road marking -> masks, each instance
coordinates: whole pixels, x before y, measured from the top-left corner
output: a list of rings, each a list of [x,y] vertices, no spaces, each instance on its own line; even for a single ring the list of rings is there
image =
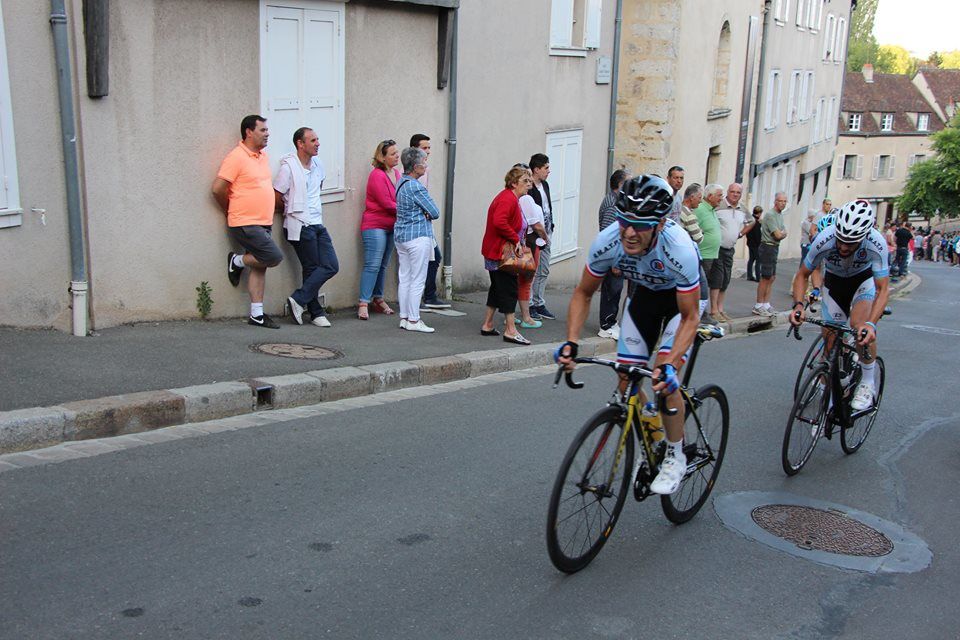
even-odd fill
[[[905,328],[936,334],[952,336],[960,336],[960,330],[920,325],[906,324],[901,326]]]

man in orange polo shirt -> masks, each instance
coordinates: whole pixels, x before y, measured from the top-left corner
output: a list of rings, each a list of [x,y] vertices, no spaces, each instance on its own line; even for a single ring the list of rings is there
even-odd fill
[[[280,264],[283,258],[282,253],[272,239],[271,230],[276,205],[269,161],[265,149],[269,136],[266,120],[258,115],[248,115],[241,121],[242,140],[223,160],[212,188],[214,197],[226,215],[230,236],[247,251],[241,254],[229,252],[227,274],[231,284],[236,287],[245,268],[249,268],[248,287],[251,303],[251,309],[248,324],[269,328],[278,329],[279,325],[263,311],[263,300],[266,269]]]

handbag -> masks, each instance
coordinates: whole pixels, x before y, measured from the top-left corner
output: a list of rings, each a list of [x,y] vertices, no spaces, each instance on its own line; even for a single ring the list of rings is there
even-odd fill
[[[517,252],[515,243],[508,241],[504,241],[501,251],[501,258],[499,262],[498,269],[505,272],[517,275],[531,275],[535,272],[536,267],[532,251],[526,245],[521,245],[519,255]]]

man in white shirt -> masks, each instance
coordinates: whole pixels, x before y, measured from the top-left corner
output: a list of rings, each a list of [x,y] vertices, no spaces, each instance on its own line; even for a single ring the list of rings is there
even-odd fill
[[[756,223],[755,218],[747,214],[746,210],[741,206],[742,186],[738,183],[733,183],[728,186],[725,197],[716,210],[716,215],[720,224],[721,236],[718,260],[722,266],[722,281],[716,295],[716,305],[717,313],[713,314],[716,319],[727,322],[731,320],[724,310],[724,302],[726,291],[730,283],[736,245],[737,241],[751,230]]]
[[[331,278],[338,273],[339,265],[330,235],[322,223],[321,191],[325,176],[324,169],[318,158],[319,144],[318,136],[311,128],[302,127],[293,134],[293,141],[297,151],[282,158],[280,168],[274,181],[274,187],[278,204],[283,206],[285,235],[295,251],[302,266],[303,284],[287,298],[293,320],[302,326],[304,310],[310,314],[312,326],[331,327],[330,323],[318,298],[319,289]]]

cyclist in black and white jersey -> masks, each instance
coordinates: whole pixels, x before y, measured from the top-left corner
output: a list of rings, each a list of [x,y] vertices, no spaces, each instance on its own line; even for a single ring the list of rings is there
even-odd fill
[[[834,223],[817,234],[793,281],[794,312],[790,316],[791,323],[798,327],[804,320],[805,310],[802,298],[811,274],[822,262],[824,270],[822,318],[826,321],[841,323],[849,322],[857,331],[862,376],[851,403],[853,410],[862,411],[872,407],[875,396],[875,378],[877,346],[877,323],[881,317],[889,299],[889,269],[886,242],[882,234],[874,228],[876,217],[871,205],[866,200],[855,200],[844,205],[837,214]],[[831,341],[834,335],[830,332],[824,332],[825,338]]]
[[[655,358],[654,376],[662,379],[652,387],[664,397],[669,408],[677,409],[676,415],[663,415],[668,444],[665,458],[651,486],[653,492],[665,495],[676,492],[686,470],[686,458],[683,452],[684,409],[679,387],[679,372],[692,347],[705,301],[701,302],[700,285],[699,251],[687,232],[676,223],[666,218],[672,207],[673,193],[666,181],[656,176],[643,175],[629,179],[623,186],[616,202],[616,222],[601,231],[590,248],[585,269],[571,300],[568,313],[567,340],[557,350],[556,359],[569,370],[573,369],[581,332],[589,310],[591,299],[608,273],[615,268],[636,285],[624,312],[617,349],[618,362],[646,366],[659,339],[660,345]]]

